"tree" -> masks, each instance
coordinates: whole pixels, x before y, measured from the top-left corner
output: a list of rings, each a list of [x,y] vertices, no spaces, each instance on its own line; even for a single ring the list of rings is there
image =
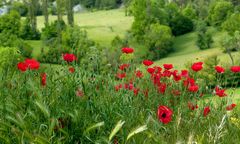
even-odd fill
[[[155,59],[159,59],[166,56],[166,55],[172,51],[173,51],[172,43],[173,39],[170,27],[169,27],[165,25],[161,25],[158,23],[154,24],[151,24],[150,27],[149,32],[148,30],[145,36],[145,43],[149,50],[148,58],[155,60]]]
[[[49,16],[48,9],[48,0],[42,0],[43,7],[42,5],[44,17],[45,21],[45,25],[48,26],[49,25],[49,21],[48,14]]]
[[[192,20],[180,14],[177,15],[177,16],[173,18],[170,22],[170,26],[172,30],[172,33],[176,36],[184,34],[188,32],[191,32],[192,31],[194,26]]]
[[[234,65],[234,59],[232,53],[234,51],[240,51],[240,31],[236,31],[232,36],[226,36],[222,42],[223,43],[221,43],[224,48],[224,52],[226,52],[229,56],[231,60],[233,65]]]
[[[234,9],[234,7],[231,2],[223,1],[218,1],[220,2],[213,3],[210,8],[209,13],[208,20],[212,26],[213,25],[218,26],[222,24],[233,11]]]
[[[28,17],[30,22],[30,26],[31,26],[33,32],[37,32],[37,22],[36,13],[36,9],[38,1],[36,0],[24,0],[25,5],[28,5]]]
[[[194,20],[192,19],[197,19],[197,14],[195,9],[193,9],[193,7],[189,5],[183,9],[182,12],[183,16],[187,17],[188,18]]]
[[[207,31],[207,25],[204,21],[200,21],[198,24],[197,29],[197,45],[201,50],[210,48],[212,43],[213,43],[212,34]]]
[[[230,35],[234,35],[235,31],[240,31],[240,22],[239,24],[240,20],[240,15],[239,13],[235,13],[231,15],[222,25],[223,29],[227,31]]]
[[[57,2],[57,25],[58,39],[57,37],[58,41],[58,45],[60,49],[61,48],[62,40],[62,27],[61,25],[63,24],[61,24],[63,21],[63,14],[65,10],[64,7],[65,9],[65,2],[66,4],[65,0],[59,0],[55,1]]]
[[[66,8],[67,14],[68,24],[71,26],[75,25],[74,24],[74,20],[73,5],[73,1],[71,0],[66,0]]]

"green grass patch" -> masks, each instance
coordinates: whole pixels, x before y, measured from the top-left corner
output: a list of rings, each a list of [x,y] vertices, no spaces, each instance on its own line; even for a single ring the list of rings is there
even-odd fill
[[[88,34],[89,38],[97,42],[102,46],[110,46],[111,42],[115,36],[119,36],[122,37],[125,35],[126,31],[130,29],[133,21],[133,17],[129,16],[125,16],[124,9],[115,9],[113,10],[106,10],[93,12],[79,13],[75,14],[74,16],[75,24],[80,26],[85,30],[89,33]],[[40,15],[37,19],[38,29],[40,29],[41,30],[44,26],[44,17]],[[53,15],[49,16],[49,21],[52,22],[57,19],[57,16],[51,16]],[[64,19],[67,23],[67,19],[65,15],[63,18]]]

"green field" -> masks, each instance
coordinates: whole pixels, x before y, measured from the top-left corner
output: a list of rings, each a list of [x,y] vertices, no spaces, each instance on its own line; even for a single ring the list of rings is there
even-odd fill
[[[108,46],[110,45],[112,40],[115,36],[119,36],[122,37],[125,35],[126,31],[130,29],[133,21],[133,17],[127,16],[125,16],[125,14],[124,9],[114,9],[116,10],[98,11],[94,12],[78,13],[74,15],[75,24],[80,26],[88,32],[88,34],[89,38],[99,43],[100,45],[104,46]],[[40,29],[41,30],[44,26],[44,17],[40,15],[37,19],[38,29]],[[50,22],[52,22],[57,19],[57,17],[51,15],[49,18]],[[66,15],[62,18],[66,21]]]

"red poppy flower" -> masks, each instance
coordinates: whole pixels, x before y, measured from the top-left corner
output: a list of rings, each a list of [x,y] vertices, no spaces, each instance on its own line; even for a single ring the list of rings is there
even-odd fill
[[[203,114],[205,118],[210,112],[210,107],[208,106],[204,108],[204,111]]]
[[[71,54],[67,53],[63,55],[63,59],[67,62],[72,62],[77,60],[76,56],[73,54]]]
[[[181,79],[181,74],[178,74],[178,71],[176,70],[173,72],[172,73],[173,77],[176,82],[180,81]]]
[[[155,71],[155,69],[153,68],[149,68],[147,69],[148,73],[153,74]]]
[[[132,90],[133,90],[134,86],[132,83],[128,83],[130,84],[126,84],[124,85],[125,89]]]
[[[136,77],[141,78],[144,76],[143,73],[139,70],[138,69],[135,73]]]
[[[118,91],[122,88],[122,84],[117,85],[115,86],[115,90]]]
[[[70,67],[69,70],[70,73],[74,73],[75,71],[74,67]]]
[[[189,91],[192,92],[197,92],[199,89],[198,85],[190,85],[188,88]]]
[[[24,62],[19,62],[17,65],[18,69],[23,72],[25,72],[26,71],[28,67],[26,63]]]
[[[151,66],[154,62],[150,60],[144,60],[143,63],[145,66]]]
[[[197,62],[193,64],[191,68],[192,68],[193,71],[197,72],[201,70],[202,70],[203,66],[202,67],[203,63],[204,62]]]
[[[162,68],[158,66],[154,66],[154,68],[156,72],[157,73],[161,73],[162,69]]]
[[[166,88],[167,88],[167,84],[165,83],[161,83],[158,87],[158,89],[159,93],[164,94],[165,94]]]
[[[23,62],[19,62],[18,65],[17,64],[19,70],[23,72],[24,72],[28,69],[33,70],[38,70],[40,66],[40,63],[34,59],[25,59],[25,61]]]
[[[220,89],[217,85],[217,87],[215,87],[215,92],[217,96],[222,97],[227,96],[227,94],[226,94],[224,89]]]
[[[240,71],[240,66],[232,66],[231,69],[232,72],[235,73],[239,73]]]
[[[42,73],[41,76],[41,85],[44,86],[46,85],[46,80],[47,76],[46,73]]]
[[[123,48],[122,49],[122,53],[126,53],[127,54],[135,52],[134,51],[134,49],[133,48],[125,47]]]
[[[25,63],[28,67],[30,70],[38,70],[40,66],[40,64],[37,60],[33,59],[27,59],[26,58]]]
[[[233,104],[227,106],[226,109],[228,111],[229,111],[235,108],[236,106],[237,105],[233,103]]]
[[[192,110],[198,109],[198,105],[196,104],[197,105],[192,104],[194,103],[188,102],[188,107],[191,111]]]
[[[225,69],[223,67],[219,66],[215,66],[215,69],[217,73],[224,73],[225,71]]]
[[[162,76],[165,77],[169,77],[167,78],[171,77],[172,73],[172,72],[168,70],[164,70]]]
[[[130,65],[131,64],[123,64],[119,66],[119,69],[123,71],[123,70],[127,69]]]
[[[181,76],[184,77],[188,77],[189,76],[188,71],[189,70],[182,70],[181,72]]]
[[[152,74],[151,76],[152,82],[153,80],[154,85],[159,85],[160,84],[161,74],[159,73],[155,74]]]
[[[122,79],[126,77],[126,73],[118,73],[116,76],[117,78]]]
[[[157,114],[159,121],[160,121],[165,124],[169,124],[167,123],[171,122],[172,118],[172,114],[173,114],[172,110],[166,106],[159,106],[158,109]]]
[[[184,86],[188,87],[190,85],[195,85],[195,80],[191,78],[188,77],[187,79],[183,81]]]
[[[171,64],[163,64],[164,68],[167,70],[169,70],[173,68],[173,65]]]
[[[135,96],[139,94],[138,93],[140,89],[138,88],[134,88],[133,91]]]

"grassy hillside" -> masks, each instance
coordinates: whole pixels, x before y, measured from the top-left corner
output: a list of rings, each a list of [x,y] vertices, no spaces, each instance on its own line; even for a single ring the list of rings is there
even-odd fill
[[[103,46],[110,46],[111,42],[114,37],[118,35],[122,38],[128,29],[129,30],[133,21],[133,17],[126,17],[124,13],[124,9],[116,9],[114,10],[102,11],[90,12],[75,14],[75,24],[80,26],[87,31],[90,38],[98,43]],[[221,32],[214,28],[209,28],[209,29],[213,35],[214,42],[211,49],[205,50],[200,50],[196,45],[197,34],[194,32],[179,36],[174,39],[174,44],[175,52],[171,53],[167,57],[160,60],[155,63],[160,65],[164,63],[172,63],[178,68],[184,68],[184,66],[188,61],[192,61],[202,59],[212,55],[218,55],[220,59],[225,62],[230,62],[229,56],[223,53],[221,47],[220,42],[227,33]],[[40,52],[41,48],[41,41],[28,41],[30,45],[34,47],[33,57],[37,57]],[[38,28],[40,29],[44,27],[44,17],[42,16],[37,17],[38,23]],[[144,54],[145,52],[141,45],[135,44],[135,48],[142,50],[137,54]],[[50,23],[58,18],[55,16],[50,16]],[[64,20],[66,20],[66,16],[64,16]]]
[[[201,50],[196,46],[197,34],[196,32],[189,33],[175,38],[174,43],[175,52],[171,53],[168,57],[162,59],[156,62],[156,64],[161,65],[165,63],[170,63],[174,64],[176,68],[184,68],[184,66],[187,62],[192,61],[198,61],[203,59],[212,55],[217,55],[221,62],[230,63],[230,59],[228,55],[221,52],[223,51],[220,44],[221,40],[223,39],[226,34],[225,32],[220,32],[213,28],[210,28],[211,32],[212,32],[213,36],[214,43],[212,44],[212,48],[207,50]],[[232,54],[236,57],[239,55],[236,53]]]
[[[113,38],[118,35],[121,37],[123,37],[126,31],[129,30],[133,21],[133,17],[127,16],[125,16],[124,9],[113,9],[115,10],[99,11],[93,12],[79,13],[74,15],[75,23],[75,24],[80,26],[86,30],[88,32],[89,38],[97,42],[103,46],[109,46]],[[40,29],[41,30],[44,26],[44,17],[40,15],[37,19],[38,29]],[[50,16],[49,18],[50,22],[52,22],[58,18],[55,16]],[[66,15],[62,18],[66,21]]]

